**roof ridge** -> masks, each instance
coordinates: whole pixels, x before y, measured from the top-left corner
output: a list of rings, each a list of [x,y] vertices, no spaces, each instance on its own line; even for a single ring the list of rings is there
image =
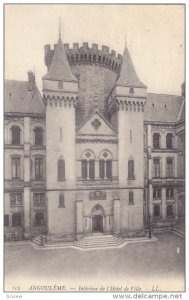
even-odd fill
[[[147,95],[152,94],[150,95],[155,95],[166,96],[179,97],[183,98],[182,97],[181,95],[167,94],[155,93],[151,93],[147,92]]]

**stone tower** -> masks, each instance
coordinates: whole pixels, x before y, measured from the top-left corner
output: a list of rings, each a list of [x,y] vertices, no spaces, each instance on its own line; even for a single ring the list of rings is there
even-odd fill
[[[71,194],[71,189],[75,188],[76,176],[75,168],[76,164],[75,153],[75,109],[78,93],[78,81],[71,71],[62,41],[60,36],[55,49],[52,62],[47,74],[43,78],[43,95],[46,106],[46,163],[47,185],[48,219],[48,231],[49,235],[69,234],[69,228],[74,228],[74,216],[70,216],[72,210],[70,206],[74,206],[73,191]],[[53,216],[57,215],[57,223]],[[67,208],[65,209],[58,209],[62,206]],[[70,204],[65,206],[65,203],[69,203]]]
[[[143,138],[144,132],[143,133],[144,123],[144,107],[147,97],[146,86],[139,80],[133,64],[127,47],[125,48],[119,75],[114,88],[110,97],[108,100],[108,106],[111,123],[117,128],[118,134],[118,176],[120,192],[120,202],[123,212],[125,206],[125,217],[121,218],[122,228],[129,229],[139,228],[143,226],[143,200],[144,178],[144,142]],[[131,208],[126,208],[125,202],[127,198],[130,204],[134,203],[135,210],[131,210]]]

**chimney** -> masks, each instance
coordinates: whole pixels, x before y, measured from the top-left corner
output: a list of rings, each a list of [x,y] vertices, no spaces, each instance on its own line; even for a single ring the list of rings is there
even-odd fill
[[[28,76],[28,91],[33,91],[33,89],[35,85],[35,76],[33,72],[31,71],[29,71],[27,72]]]
[[[185,97],[185,82],[183,82],[181,86],[181,93],[182,97]]]

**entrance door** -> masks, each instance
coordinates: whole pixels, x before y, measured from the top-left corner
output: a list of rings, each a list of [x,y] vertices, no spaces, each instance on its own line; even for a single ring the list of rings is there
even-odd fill
[[[103,216],[101,215],[94,215],[92,218],[92,231],[95,232],[103,232]]]

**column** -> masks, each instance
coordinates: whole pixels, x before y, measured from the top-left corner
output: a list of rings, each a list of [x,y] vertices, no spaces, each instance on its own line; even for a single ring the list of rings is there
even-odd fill
[[[166,188],[162,188],[162,219],[165,220],[166,220]]]
[[[99,160],[95,160],[95,180],[99,179]]]
[[[83,236],[83,201],[81,200],[77,201],[76,201],[77,221],[77,240],[80,240]]]
[[[167,177],[166,176],[166,157],[162,157],[160,160],[160,169],[161,167],[160,174],[162,175],[159,175],[163,178]]]
[[[114,202],[114,228],[113,226],[114,230],[114,235],[119,235],[120,233],[120,201],[119,199],[115,199]]]
[[[151,126],[149,123],[147,126],[147,147],[152,147],[152,139]]]
[[[178,156],[177,153],[174,157],[174,162],[173,169],[174,167],[173,171],[174,177],[176,177],[177,179],[178,175]]]
[[[89,162],[88,160],[87,162],[87,180],[89,180],[90,179],[89,174],[90,167]]]
[[[148,209],[149,216],[153,217],[153,187],[151,183],[149,185],[149,194],[148,199],[149,197],[148,202],[149,200]]]
[[[178,220],[178,199],[177,190],[178,189],[174,188],[174,193],[175,207],[175,219]]]
[[[104,161],[104,179],[107,179],[107,161]]]
[[[24,117],[24,163],[24,235],[27,240],[30,237],[31,233],[31,225],[30,218],[31,214],[30,199],[30,121],[29,117]]]

